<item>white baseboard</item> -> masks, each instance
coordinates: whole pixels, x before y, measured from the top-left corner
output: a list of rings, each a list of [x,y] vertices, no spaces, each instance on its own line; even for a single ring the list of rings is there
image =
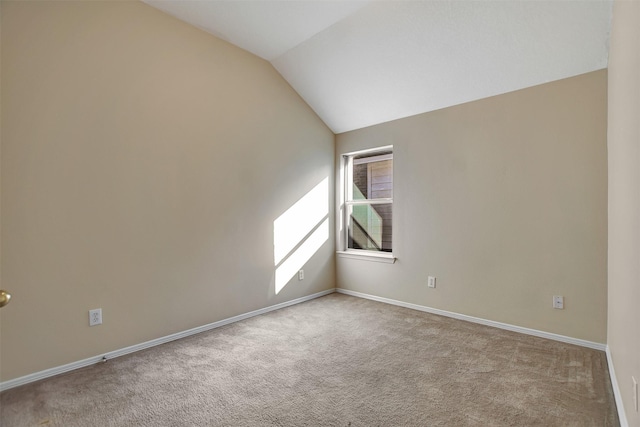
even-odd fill
[[[567,343],[598,350],[605,351],[607,344],[603,344],[575,338],[542,331],[489,320],[456,313],[419,305],[376,296],[345,289],[337,288],[336,292],[344,294],[390,304],[416,310],[444,316],[511,331],[553,340]]]
[[[50,377],[99,363],[106,358],[107,360],[159,345],[182,338],[203,332],[256,316],[327,295],[336,292],[334,288],[328,290],[253,311],[205,325],[159,338],[110,352],[67,364],[37,372],[0,383],[0,391],[6,390]]]
[[[607,344],[606,349],[606,353],[611,383],[615,399],[618,414],[621,427],[629,427],[628,421],[626,415],[621,394],[615,373],[613,361],[609,346]]]
[[[92,357],[60,366],[48,369],[0,383],[0,391],[6,390],[101,362],[104,358],[111,359],[216,328],[293,305],[324,296],[335,292],[403,307],[489,326],[581,346],[603,351],[607,353],[612,384],[620,417],[622,427],[628,426],[622,407],[622,403],[609,352],[607,345],[541,331],[517,326],[456,313],[371,295],[344,289],[338,288],[324,291],[250,312],[184,331]]]

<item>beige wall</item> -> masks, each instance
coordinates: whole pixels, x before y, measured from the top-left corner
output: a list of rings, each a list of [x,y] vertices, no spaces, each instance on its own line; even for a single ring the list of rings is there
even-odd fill
[[[342,258],[337,259],[337,286],[346,289],[601,343],[606,343],[607,289],[607,149],[606,143],[607,72],[603,70],[572,78],[338,135],[336,154],[390,144],[394,145],[394,252],[398,259],[394,265]],[[565,310],[553,310],[552,295],[565,296]],[[437,288],[427,288],[427,275],[437,276]]]
[[[609,72],[609,115],[608,138],[609,166],[609,274],[608,341],[627,419],[630,426],[640,426],[640,415],[634,408],[631,376],[640,382],[640,88],[640,2],[616,1],[614,6],[610,47]]]
[[[2,2],[2,284],[15,298],[2,310],[1,377],[3,381],[135,344],[334,287],[333,233],[305,266],[305,281],[292,280],[277,296],[274,291],[273,221],[326,177],[333,188],[334,135],[267,62],[139,2]],[[102,307],[105,324],[89,328],[87,310]],[[325,203],[333,203],[332,190]]]

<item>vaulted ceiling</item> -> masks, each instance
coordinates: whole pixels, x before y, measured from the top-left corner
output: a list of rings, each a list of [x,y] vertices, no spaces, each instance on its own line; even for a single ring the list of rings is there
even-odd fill
[[[326,0],[284,1],[262,0],[193,1],[187,0],[143,0],[147,3],[269,61],[335,133],[339,133],[520,89],[601,69],[607,67],[612,3],[604,0],[544,0],[496,1],[487,0],[395,1],[330,1]]]

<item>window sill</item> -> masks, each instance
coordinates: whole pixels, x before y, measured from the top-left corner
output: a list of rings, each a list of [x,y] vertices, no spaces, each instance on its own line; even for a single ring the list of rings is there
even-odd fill
[[[336,253],[338,257],[345,258],[356,259],[366,261],[371,261],[375,262],[388,263],[392,264],[395,263],[396,259],[392,254],[386,253],[381,253],[361,251],[356,252],[354,251],[337,251]]]

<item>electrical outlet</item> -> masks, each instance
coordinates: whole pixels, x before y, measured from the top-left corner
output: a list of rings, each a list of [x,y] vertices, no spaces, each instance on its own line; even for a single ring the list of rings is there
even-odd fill
[[[431,288],[435,288],[436,286],[436,278],[433,276],[428,276],[428,287]]]
[[[553,308],[556,309],[563,309],[564,307],[564,297],[562,296],[553,296]]]
[[[635,377],[631,376],[632,381],[633,393],[633,399],[635,410],[637,413],[638,411],[638,384],[635,378]]]
[[[300,269],[302,270],[299,270],[298,275],[298,280],[304,280],[304,270]]]
[[[95,309],[89,310],[89,326],[94,326],[102,324],[102,312],[101,308],[97,308],[99,309]]]

